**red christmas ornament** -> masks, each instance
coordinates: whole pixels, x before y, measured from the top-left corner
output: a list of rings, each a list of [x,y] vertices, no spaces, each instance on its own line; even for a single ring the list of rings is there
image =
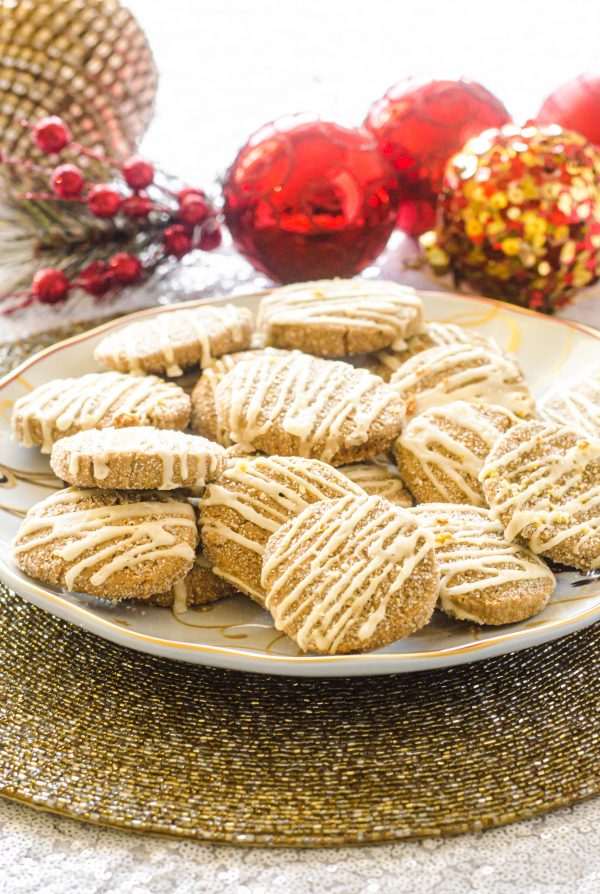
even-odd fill
[[[72,164],[64,164],[57,167],[53,172],[51,178],[51,183],[54,194],[59,198],[66,200],[79,198],[83,190],[85,183],[84,175],[80,168]]]
[[[113,275],[105,261],[98,260],[85,267],[80,273],[77,282],[77,284],[90,294],[97,297],[103,296],[114,284]]]
[[[392,168],[379,154],[374,137],[362,128],[351,130],[336,124],[295,117],[267,125],[252,136],[236,157],[224,180],[225,218],[237,248],[258,269],[281,282],[354,275],[374,260],[384,248],[394,227],[398,201],[397,181]]]
[[[560,86],[546,98],[541,107],[536,118],[536,123],[545,124],[557,124],[566,129],[577,131],[587,138],[591,142],[600,147],[600,72],[590,72],[580,75]]]
[[[191,195],[200,197],[206,201],[206,193],[202,190],[198,188],[185,187],[177,193],[177,198],[180,205],[182,204],[187,197]]]
[[[184,223],[194,226],[201,224],[206,218],[208,214],[208,205],[205,199],[199,195],[194,193],[189,193],[180,201],[179,216]]]
[[[142,263],[137,257],[125,252],[121,252],[114,255],[109,261],[109,268],[114,278],[115,282],[121,285],[127,285],[136,282],[140,279],[142,272]]]
[[[222,236],[220,229],[217,227],[207,227],[202,230],[198,244],[198,246],[201,250],[208,251],[215,250],[221,244]]]
[[[131,218],[138,219],[147,218],[153,207],[153,202],[148,198],[138,194],[134,194],[122,200],[120,204],[120,209],[122,213]]]
[[[89,192],[87,199],[87,203],[91,212],[98,217],[103,218],[109,218],[114,216],[119,209],[121,202],[121,197],[118,192],[107,185],[100,184],[93,187]]]
[[[132,189],[137,190],[144,189],[151,185],[154,179],[155,173],[153,165],[149,162],[139,156],[132,156],[123,163],[122,168],[123,175],[126,182]]]
[[[192,250],[192,240],[186,227],[181,224],[175,224],[165,229],[163,235],[163,242],[166,253],[174,256],[179,259]]]
[[[441,188],[445,166],[450,157],[471,137],[489,128],[497,128],[512,120],[504,105],[481,85],[468,79],[427,81],[423,79],[408,78],[388,90],[385,95],[371,106],[364,125],[375,134],[381,152],[393,165],[397,172],[401,195],[398,214],[398,227],[409,235],[416,236],[434,225],[437,196]]]
[[[57,116],[47,116],[39,120],[32,128],[34,142],[39,149],[46,154],[58,153],[67,146],[71,139],[69,129],[63,120]]]
[[[55,268],[42,268],[34,275],[32,283],[32,291],[35,298],[41,302],[47,304],[54,304],[65,300],[72,285],[66,275],[60,270]]]

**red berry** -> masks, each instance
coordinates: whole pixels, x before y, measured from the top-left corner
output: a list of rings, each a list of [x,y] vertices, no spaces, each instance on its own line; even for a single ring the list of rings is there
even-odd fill
[[[98,217],[103,218],[109,218],[114,216],[117,212],[121,203],[121,197],[119,193],[110,186],[104,184],[100,184],[93,187],[88,193],[87,202],[89,208],[92,213]]]
[[[186,198],[191,195],[198,196],[203,199],[206,199],[206,195],[204,191],[198,188],[185,187],[177,193],[177,198],[180,206]]]
[[[142,263],[137,257],[125,252],[121,252],[114,255],[109,261],[109,266],[116,282],[122,285],[131,284],[139,280],[142,272]]]
[[[79,198],[83,190],[85,182],[84,175],[80,168],[72,164],[64,164],[57,167],[53,172],[51,178],[51,185],[56,196],[61,199],[74,199]]]
[[[66,298],[71,287],[71,283],[65,274],[60,270],[56,268],[42,268],[33,277],[32,287],[34,296],[41,302],[47,304],[54,304],[62,301]]]
[[[85,267],[80,273],[77,282],[77,284],[90,294],[99,297],[105,294],[113,286],[113,276],[106,263],[102,260],[98,260]]]
[[[189,194],[180,202],[179,213],[179,218],[186,223],[193,226],[203,223],[207,216],[209,211],[206,201],[200,195]]]
[[[121,201],[120,210],[127,216],[133,218],[144,218],[148,216],[153,207],[152,202],[148,197],[134,194]]]
[[[176,224],[166,228],[163,234],[163,238],[165,250],[168,254],[174,255],[176,258],[180,258],[191,251],[192,247],[192,241],[186,228],[180,224]]]
[[[210,251],[216,249],[221,244],[222,236],[220,229],[217,227],[205,227],[202,231],[199,241],[199,248],[205,251]]]
[[[33,127],[33,138],[36,145],[42,152],[48,154],[57,153],[67,146],[71,138],[70,132],[64,121],[59,116],[48,116],[39,120]]]
[[[149,162],[139,156],[134,155],[129,158],[123,163],[122,170],[126,183],[133,189],[137,190],[146,188],[153,182],[155,173],[153,165]]]

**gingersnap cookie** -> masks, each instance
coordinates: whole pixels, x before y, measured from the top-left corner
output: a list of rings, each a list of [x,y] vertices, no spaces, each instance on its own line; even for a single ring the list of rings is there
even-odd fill
[[[384,458],[377,458],[360,463],[354,463],[342,466],[337,469],[369,495],[379,496],[395,504],[405,508],[413,505],[413,498],[395,465]]]
[[[321,462],[297,457],[263,456],[250,459],[238,459],[213,483],[209,485],[200,503],[200,522],[204,551],[216,574],[229,582],[264,606],[264,593],[261,586],[262,556],[267,539],[283,524],[314,502],[351,493],[359,496],[363,491],[339,471]]]
[[[539,409],[541,417],[548,422],[558,425],[565,425],[574,428],[591,437],[600,438],[600,375],[594,377],[566,384],[551,392],[539,402]]]
[[[141,375],[148,373],[163,373],[171,377],[180,376],[185,368],[198,364],[202,367],[209,365],[213,358],[250,347],[254,324],[252,312],[245,308],[227,304],[186,309],[164,313],[134,322],[107,335],[96,347],[94,355],[99,364],[107,369]]]
[[[518,539],[526,544],[536,553],[568,566],[583,570],[600,567],[600,439],[587,438],[578,430],[530,420],[513,427],[496,442],[482,468],[480,479],[493,516],[503,524],[508,541]]]
[[[475,506],[486,506],[483,489],[478,479],[483,463],[497,439],[520,420],[509,410],[492,404],[476,404],[463,401],[456,401],[437,407],[432,407],[410,420],[395,443],[394,450],[400,473],[412,493],[419,502],[465,503]]]
[[[296,641],[302,650],[328,654],[375,650],[406,636],[428,623],[437,600],[439,580],[431,532],[420,524],[410,513],[376,496],[347,496],[340,499],[328,500],[308,507],[272,535],[265,547],[262,580],[266,595],[266,606],[274,618],[275,626]]]
[[[162,431],[149,426],[129,429],[108,428],[84,431],[60,440],[53,445],[50,463],[55,474],[64,481],[82,487],[96,487],[116,489],[148,489],[169,490],[181,487],[200,488],[218,476],[226,467],[227,459],[223,448],[207,439],[177,431]]]
[[[78,378],[56,379],[38,387],[15,402],[12,415],[12,438],[26,447],[40,445],[42,453],[50,453],[53,444],[60,439],[83,430],[106,428],[127,428],[139,426],[151,426],[161,429],[184,429],[188,426],[191,406],[189,397],[181,389],[154,376],[137,377],[114,372],[88,374]]]
[[[482,346],[467,344],[454,344],[428,349],[414,356],[406,362],[392,375],[390,383],[406,403],[407,415],[412,416],[418,415],[428,408],[457,400],[496,404],[507,408],[520,418],[530,417],[535,411],[535,405],[519,365],[514,358],[492,351]]]
[[[188,573],[194,563],[197,531],[194,509],[183,497],[159,492],[127,492],[69,487],[50,496],[30,509],[21,524],[14,543],[14,560],[23,571],[44,583],[74,591],[111,599],[148,596],[165,591]]]
[[[394,389],[364,370],[356,369],[345,363],[317,358],[295,351],[282,356],[263,356],[236,364],[217,385],[215,396],[218,429],[235,442],[254,450],[269,454],[292,455],[318,459],[337,465],[370,458],[386,450],[400,431],[404,418],[404,404]]]
[[[184,578],[176,583],[168,592],[154,595],[147,600],[150,604],[168,607],[172,606],[176,614],[183,612],[188,608],[196,606],[209,604],[232,595],[236,592],[234,588],[228,581],[215,575],[210,564],[201,552],[196,558],[192,568]]]
[[[392,375],[411,357],[429,348],[454,344],[470,344],[484,347],[495,353],[504,353],[495,340],[471,329],[467,329],[454,324],[430,321],[425,323],[423,331],[406,339],[405,344],[394,349],[387,349],[366,355],[360,365],[389,382]]]
[[[307,353],[325,357],[338,357],[403,345],[406,337],[421,330],[423,323],[423,310],[421,300],[413,289],[392,282],[351,279],[335,279],[293,284],[275,289],[262,299],[257,319],[257,329],[267,345],[287,349],[297,349]]]
[[[488,509],[438,503],[416,506],[411,512],[419,522],[432,530],[435,540],[435,553],[441,575],[438,607],[451,617],[484,625],[500,625],[523,621],[542,610],[553,592],[556,584],[554,576],[545,563],[524,546],[509,542],[505,539],[502,525],[492,517]]]

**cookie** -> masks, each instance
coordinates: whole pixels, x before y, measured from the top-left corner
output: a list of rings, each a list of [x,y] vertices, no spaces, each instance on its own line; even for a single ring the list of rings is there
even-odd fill
[[[294,455],[318,459],[337,465],[370,458],[387,450],[402,427],[404,416],[403,402],[393,389],[366,371],[353,368],[349,364],[314,357],[295,351],[282,356],[264,356],[239,363],[218,383],[215,393],[218,427],[233,441],[254,450],[269,454]]]
[[[383,458],[378,458],[368,461],[341,466],[339,470],[347,477],[369,495],[377,495],[395,504],[405,508],[413,505],[413,498],[402,479],[398,470],[392,463]]]
[[[435,553],[441,576],[438,607],[451,617],[484,625],[499,625],[520,622],[536,614],[544,608],[556,585],[555,577],[545,563],[525,547],[506,541],[501,523],[491,517],[488,509],[436,503],[416,507],[411,511],[420,523],[432,530],[435,538]]]
[[[403,345],[406,337],[421,330],[423,323],[423,312],[421,300],[413,289],[391,282],[354,279],[334,279],[294,284],[276,289],[262,299],[257,319],[257,329],[265,344],[284,349],[296,349],[322,357],[338,357]]]
[[[394,450],[401,476],[418,502],[466,503],[475,506],[487,506],[482,487],[478,479],[483,463],[497,439],[520,420],[510,411],[500,406],[455,401],[438,407],[432,407],[411,420],[395,442]]]
[[[176,614],[184,612],[190,607],[209,604],[235,594],[235,589],[229,582],[215,575],[210,564],[202,553],[196,557],[192,568],[185,578],[175,584],[168,592],[151,596],[147,601],[151,604],[168,607],[172,606]]]
[[[209,365],[213,358],[250,347],[254,325],[252,313],[245,308],[228,304],[214,307],[210,305],[164,313],[129,324],[107,335],[96,347],[94,355],[99,364],[107,369],[141,375],[148,373],[163,373],[170,377],[182,375],[183,370],[198,364],[202,367]]]
[[[239,362],[264,356],[287,355],[288,352],[277,351],[275,348],[262,350],[238,352],[224,356],[212,362],[210,366],[202,372],[191,394],[191,404],[192,408],[190,425],[193,431],[216,442],[224,447],[231,446],[231,440],[226,432],[220,428],[217,413],[215,400],[216,388],[225,376]]]
[[[50,463],[55,474],[64,481],[82,487],[95,487],[117,489],[148,489],[169,490],[181,487],[201,488],[225,469],[227,460],[224,449],[207,439],[177,431],[162,431],[148,426],[129,429],[108,428],[79,432],[53,444]]]
[[[553,424],[572,427],[593,438],[600,438],[600,375],[594,377],[569,383],[551,392],[539,402],[540,417]]]
[[[480,477],[493,516],[503,523],[508,541],[518,539],[526,544],[535,552],[562,564],[583,570],[600,567],[600,439],[589,439],[577,430],[531,420],[513,427],[497,441],[483,466]]]
[[[42,453],[50,453],[53,444],[60,439],[83,430],[143,426],[153,426],[160,429],[184,429],[188,425],[191,407],[190,398],[181,389],[154,376],[136,377],[114,372],[110,373],[91,373],[78,378],[56,379],[38,387],[15,402],[12,417],[12,438],[26,447],[40,445]]]
[[[229,581],[238,589],[264,605],[264,593],[261,586],[262,556],[267,539],[283,524],[314,502],[351,493],[359,495],[363,492],[339,471],[319,461],[290,457],[272,456],[238,460],[224,472],[216,482],[209,485],[200,503],[200,521],[204,550],[217,575]]]
[[[458,400],[496,404],[505,407],[521,418],[531,417],[535,410],[535,405],[518,364],[515,359],[480,346],[467,344],[454,344],[427,349],[408,360],[391,377],[390,384],[406,402],[407,415],[414,416],[431,407]]]
[[[388,349],[365,355],[360,365],[389,382],[392,375],[411,357],[429,348],[453,344],[470,344],[485,347],[496,353],[504,353],[495,340],[471,329],[464,328],[453,324],[430,321],[425,323],[424,331],[406,339],[405,344],[395,349]]]
[[[342,499],[329,500],[310,506],[272,535],[265,548],[262,581],[266,594],[266,606],[272,615],[277,628],[295,640],[302,650],[328,654],[375,650],[406,636],[428,623],[437,600],[439,581],[431,534],[410,513],[378,497],[348,495]]]
[[[156,492],[127,492],[69,487],[50,496],[30,509],[20,526],[14,545],[14,559],[21,569],[31,576],[49,585],[110,599],[148,596],[165,591],[188,573],[194,562],[197,531],[194,509],[183,497]]]

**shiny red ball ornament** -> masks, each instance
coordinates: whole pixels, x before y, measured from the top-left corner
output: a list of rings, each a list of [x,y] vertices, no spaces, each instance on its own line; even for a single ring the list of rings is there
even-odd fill
[[[591,142],[600,147],[600,71],[592,71],[580,75],[560,86],[545,99],[536,117],[536,123],[543,124],[557,124],[567,129],[579,132]]]
[[[202,189],[190,187],[185,187],[177,193],[177,198],[180,205],[182,204],[187,197],[191,195],[199,197],[206,200],[206,193]]]
[[[163,235],[163,242],[166,253],[179,259],[192,250],[192,240],[186,227],[181,224],[174,224],[165,229]]]
[[[114,216],[119,209],[121,202],[121,195],[115,190],[109,186],[104,184],[100,184],[95,186],[88,192],[87,203],[90,210],[95,216],[102,218],[109,218]]]
[[[128,217],[135,219],[142,219],[148,217],[153,208],[153,203],[148,197],[137,194],[134,194],[122,200],[120,204],[120,211]]]
[[[109,261],[108,265],[116,283],[123,285],[127,285],[135,283],[140,279],[143,269],[141,261],[137,257],[125,252],[121,252],[114,255]]]
[[[125,181],[132,189],[137,190],[144,189],[151,185],[154,179],[155,173],[153,165],[148,161],[136,155],[126,159],[122,166],[122,171]]]
[[[80,271],[77,281],[78,285],[90,294],[96,297],[101,297],[114,285],[114,281],[112,273],[105,261],[99,260],[90,264]]]
[[[381,153],[393,164],[398,176],[401,195],[398,214],[398,228],[415,237],[434,225],[437,196],[441,188],[445,166],[449,159],[471,137],[487,129],[500,127],[511,120],[509,113],[501,102],[480,84],[464,78],[457,80],[431,80],[408,78],[391,88],[371,106],[364,124],[376,137]]]
[[[189,193],[180,201],[179,216],[182,221],[192,226],[200,225],[207,217],[209,208],[205,199],[197,194]]]
[[[202,230],[198,244],[200,249],[206,251],[212,251],[219,247],[222,241],[222,235],[220,229],[217,227],[207,227]]]
[[[69,129],[63,120],[57,116],[47,116],[42,118],[33,126],[32,130],[34,142],[40,151],[46,154],[58,153],[69,144],[71,137]]]
[[[51,183],[54,194],[60,199],[66,200],[79,198],[82,194],[85,183],[84,175],[80,168],[73,164],[64,164],[57,167],[53,172],[51,178]]]
[[[32,283],[32,289],[34,297],[39,301],[46,304],[55,304],[65,300],[71,287],[71,283],[65,274],[60,270],[56,268],[42,268],[34,275]]]
[[[226,175],[223,188],[225,218],[237,248],[258,269],[281,283],[356,274],[374,260],[384,248],[394,227],[398,203],[397,179],[391,166],[379,153],[373,136],[363,129],[348,129],[333,123],[297,116],[269,124],[253,134],[238,154]]]

